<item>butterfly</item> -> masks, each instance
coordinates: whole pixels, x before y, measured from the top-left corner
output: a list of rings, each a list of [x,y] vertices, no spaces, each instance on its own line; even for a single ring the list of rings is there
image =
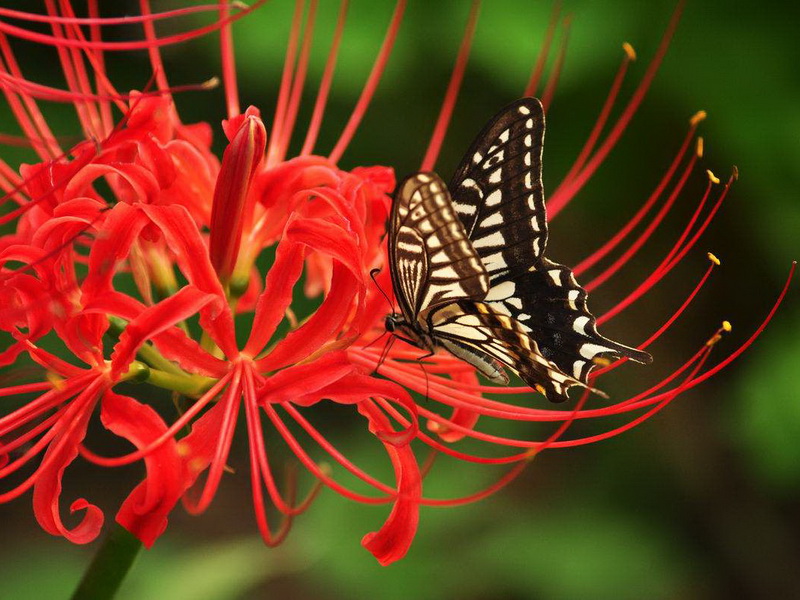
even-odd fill
[[[442,348],[472,365],[492,382],[508,384],[507,368],[553,402],[567,400],[569,387],[587,387],[592,368],[622,356],[647,365],[653,358],[646,352],[607,339],[597,332],[595,318],[587,309],[587,292],[579,285],[570,269],[545,257],[548,229],[541,173],[545,125],[543,107],[537,98],[522,98],[504,108],[482,129],[463,159],[448,185],[434,172],[421,172],[410,175],[396,187],[389,224],[388,246],[391,277],[400,312],[386,316],[386,331],[432,354]]]

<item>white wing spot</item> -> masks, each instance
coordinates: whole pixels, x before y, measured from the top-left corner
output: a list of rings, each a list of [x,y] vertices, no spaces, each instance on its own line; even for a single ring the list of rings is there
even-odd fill
[[[568,293],[567,298],[571,309],[577,310],[576,300],[578,299],[579,294],[579,290],[570,290]]]
[[[499,139],[501,143],[505,143],[508,141],[509,137],[509,130],[507,129],[500,134]]]
[[[492,287],[485,298],[486,301],[495,301],[504,300],[511,297],[515,292],[515,282],[511,281],[507,281]]]
[[[486,206],[493,206],[499,204],[502,200],[502,191],[498,188],[489,194],[485,202]]]
[[[526,147],[531,147],[532,145],[532,137],[529,133],[528,135],[526,135],[524,139],[524,143]]]
[[[490,174],[489,178],[489,182],[494,184],[499,183],[500,183],[502,174],[501,172],[501,168],[499,168]]]
[[[455,210],[460,214],[471,215],[475,214],[477,209],[475,205],[462,204],[454,203]]]
[[[475,164],[479,163],[483,160],[483,156],[478,152],[476,152],[473,157],[473,161]]]
[[[592,359],[598,354],[611,351],[611,349],[597,344],[586,343],[581,346],[579,351],[580,355],[588,359]],[[585,316],[580,318],[586,318]]]
[[[476,240],[473,240],[473,247],[476,248],[493,247],[504,246],[506,242],[502,233],[503,232],[498,231],[490,235],[482,237]]]
[[[531,166],[531,153],[529,152],[525,154],[524,159],[524,164],[527,166]]]
[[[480,225],[482,227],[490,227],[503,224],[503,217],[501,212],[495,212],[481,222]]]
[[[557,269],[553,269],[548,271],[548,274],[556,285],[560,286],[562,285],[561,278],[561,271]]]
[[[530,114],[530,109],[529,109],[525,106],[519,106],[518,108],[518,112],[521,114],[526,115]]]
[[[519,310],[523,309],[522,308],[522,301],[520,298],[514,297],[510,297],[505,300],[506,303],[514,307]]]
[[[585,327],[589,322],[589,317],[585,316],[580,317],[576,318],[573,324],[573,330],[581,334],[586,335]],[[587,346],[594,346],[591,344],[584,344],[581,349],[581,355],[586,356],[584,353],[584,348]],[[588,356],[590,357],[594,355]]]
[[[506,264],[501,252],[497,252],[483,259],[484,264],[488,267],[491,266],[493,270],[498,270],[498,268],[505,268]]]
[[[517,317],[517,319],[521,321],[530,319],[531,317],[532,316],[526,313],[520,313]]]
[[[531,129],[533,128],[533,119],[528,119],[525,124],[526,128]]]
[[[573,365],[573,374],[576,379],[580,379],[583,367],[587,363],[582,360],[576,360]]]
[[[532,183],[531,174],[528,170],[525,175],[525,179],[524,181],[526,188],[530,189],[532,187]]]

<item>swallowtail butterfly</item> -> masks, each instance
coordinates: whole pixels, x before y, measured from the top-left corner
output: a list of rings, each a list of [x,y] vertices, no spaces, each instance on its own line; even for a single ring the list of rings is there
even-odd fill
[[[448,186],[433,172],[412,174],[399,184],[395,193],[389,227],[389,261],[393,286],[401,311],[386,317],[385,328],[396,336],[432,353],[441,347],[474,366],[492,382],[507,383],[506,367],[552,401],[564,401],[571,386],[586,387],[591,369],[605,360],[625,357],[641,363],[652,363],[650,354],[612,341],[597,333],[595,319],[586,307],[587,293],[576,281],[570,269],[544,257],[548,232],[541,171],[545,116],[540,101],[534,98],[523,98],[507,106],[486,125],[466,154]]]

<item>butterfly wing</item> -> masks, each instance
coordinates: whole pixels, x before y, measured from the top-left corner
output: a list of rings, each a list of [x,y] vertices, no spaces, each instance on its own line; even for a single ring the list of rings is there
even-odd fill
[[[456,211],[475,249],[490,275],[492,283],[500,277],[526,271],[543,255],[547,240],[547,224],[542,179],[542,155],[544,132],[544,116],[541,103],[536,98],[523,98],[507,106],[490,121],[472,144],[457,170],[449,186]]]
[[[598,358],[616,359],[623,356],[642,363],[653,362],[649,354],[620,344],[601,336],[596,329],[596,320],[586,307],[587,292],[577,283],[570,269],[543,257],[547,240],[546,210],[542,182],[542,152],[545,126],[542,106],[536,98],[523,98],[506,107],[488,123],[467,152],[450,185],[456,210],[475,249],[490,275],[490,289],[485,299],[494,312],[513,318],[536,344],[542,355],[564,372],[585,384]]]
[[[463,299],[481,299],[487,294],[490,280],[483,265],[472,247],[462,224],[455,214],[447,187],[435,173],[418,173],[408,177],[398,186],[394,201],[389,234],[389,255],[393,285],[403,314],[410,323],[416,322],[423,312],[442,303]]]
[[[531,387],[546,395],[552,402],[560,402],[568,399],[567,390],[573,386],[586,387],[585,383],[566,373],[556,364],[544,356],[534,338],[514,319],[495,311],[489,303],[463,301],[444,305],[431,312],[430,321],[437,342],[458,356],[470,362],[488,375],[494,361],[516,373]]]
[[[497,313],[510,317],[536,342],[541,354],[564,372],[584,383],[588,381],[589,374],[601,359],[615,360],[623,356],[646,365],[652,362],[652,357],[646,352],[620,344],[599,334],[596,328],[596,320],[587,307],[587,292],[579,285],[570,269],[543,257],[534,269],[510,275],[493,285],[485,298],[486,303]]]

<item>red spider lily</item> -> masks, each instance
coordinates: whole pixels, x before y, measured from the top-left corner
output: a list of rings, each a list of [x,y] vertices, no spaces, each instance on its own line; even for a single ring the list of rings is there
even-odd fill
[[[116,520],[149,546],[165,530],[169,513],[180,499],[192,514],[206,510],[222,481],[241,408],[246,422],[253,503],[259,531],[267,544],[278,544],[323,484],[358,502],[394,504],[385,525],[362,542],[383,565],[403,557],[414,538],[421,504],[452,505],[480,499],[506,485],[540,450],[590,443],[630,429],[728,365],[760,334],[784,297],[785,288],[761,326],[743,345],[713,367],[706,368],[708,356],[727,323],[687,361],[651,388],[603,408],[588,408],[586,395],[571,409],[532,408],[485,395],[527,393],[529,388],[482,386],[470,366],[444,353],[417,362],[420,352],[397,343],[386,352],[372,345],[388,307],[368,273],[384,265],[383,237],[394,180],[393,170],[379,166],[346,171],[337,166],[371,100],[399,30],[406,2],[398,1],[368,80],[341,137],[327,157],[314,154],[348,6],[343,0],[328,59],[300,156],[287,158],[302,95],[317,3],[297,2],[274,117],[268,128],[254,106],[240,112],[230,23],[261,5],[235,11],[228,3],[152,14],[147,0],[140,0],[141,16],[101,18],[95,1],[89,1],[89,17],[77,17],[67,0],[48,0],[46,16],[1,9],[0,16],[23,20],[23,27],[0,22],[0,81],[24,136],[2,139],[29,144],[41,162],[15,169],[0,161],[0,184],[15,207],[2,220],[16,223],[15,232],[0,239],[3,310],[0,325],[15,340],[0,356],[5,365],[26,353],[48,373],[44,381],[2,389],[2,396],[39,395],[0,419],[0,478],[12,475],[43,453],[32,474],[0,495],[0,503],[34,488],[34,512],[45,530],[79,543],[91,541],[102,527],[102,510],[81,498],[70,509],[87,511],[78,527],[67,529],[60,520],[61,477],[76,456],[110,468],[143,460],[148,474],[121,506]],[[219,29],[227,115],[222,125],[228,144],[220,162],[210,151],[211,126],[181,123],[158,49]],[[587,290],[599,288],[630,261],[667,215],[702,157],[702,141],[691,151],[700,113],[651,196],[624,227],[574,268],[581,276],[616,252],[619,257],[588,281]],[[680,13],[679,6],[649,67],[619,118],[601,138],[634,53],[629,45],[592,133],[548,205],[552,218],[573,200],[615,146],[642,101],[666,51]],[[394,484],[386,484],[354,464],[304,415],[325,400],[356,409],[395,469]],[[416,445],[466,461],[513,465],[494,485],[461,499],[424,498]],[[721,205],[735,176],[711,200],[718,180],[709,171],[708,186],[689,222],[651,274],[598,320],[608,321],[647,293],[688,255]],[[69,88],[63,91],[26,80],[17,63],[9,36],[52,46],[57,52]],[[105,74],[106,53],[136,49],[148,51],[154,76],[143,92],[119,93]],[[420,168],[433,168],[456,101],[479,11],[474,1],[443,106]],[[191,406],[167,425],[151,406],[112,391],[118,383],[132,380],[167,389],[191,399]],[[300,500],[291,477],[282,492],[264,442],[268,435],[280,438],[318,483]],[[566,52],[566,24],[556,9],[524,94],[536,94],[559,24],[564,24],[561,46],[541,96],[546,107],[551,104]],[[41,99],[73,103],[86,139],[64,152],[37,104]],[[135,451],[119,457],[101,457],[84,444],[86,428],[98,405],[102,425],[137,446]],[[485,418],[558,424],[543,440],[516,439],[480,429]],[[219,10],[214,24],[159,39],[155,23],[203,10]],[[376,491],[372,495],[344,486],[297,438],[299,430],[334,463]],[[589,437],[562,439],[575,420],[630,415],[625,423]],[[689,305],[719,262],[710,254],[711,266],[689,296],[639,347],[646,348],[664,333]],[[143,39],[123,42],[103,41],[105,27],[137,23],[143,26]],[[291,304],[302,275],[305,295],[323,299],[310,316],[298,321]],[[505,456],[468,454],[454,445],[466,436],[509,451]],[[58,336],[81,367],[41,349],[40,339]],[[246,312],[254,320],[244,343],[237,342],[236,324]],[[275,258],[266,274],[260,273],[255,260],[272,247]],[[46,22],[52,35],[25,28],[24,20]],[[275,528],[265,506],[272,505],[283,518]],[[435,401],[416,404],[408,388]],[[617,368],[621,361],[595,371],[595,379]],[[389,272],[384,268],[378,283],[387,288]],[[195,316],[203,333],[192,336]],[[135,293],[122,282],[132,277]],[[421,416],[430,434],[419,429]]]

